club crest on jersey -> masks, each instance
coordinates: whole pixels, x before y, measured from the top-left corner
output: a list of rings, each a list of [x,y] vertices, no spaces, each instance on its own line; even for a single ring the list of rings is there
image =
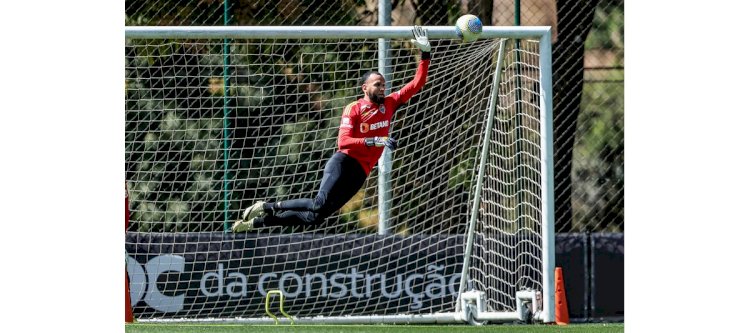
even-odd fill
[[[379,110],[381,113],[385,114],[385,107],[384,105],[380,105]]]

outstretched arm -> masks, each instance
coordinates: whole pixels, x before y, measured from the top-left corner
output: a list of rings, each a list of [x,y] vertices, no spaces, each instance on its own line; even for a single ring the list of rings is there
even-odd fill
[[[427,34],[427,30],[415,25],[413,32],[415,37],[412,41],[421,51],[421,57],[414,79],[397,92],[395,94],[399,104],[404,104],[423,87],[427,80],[427,74],[430,61],[430,56],[431,46]]]

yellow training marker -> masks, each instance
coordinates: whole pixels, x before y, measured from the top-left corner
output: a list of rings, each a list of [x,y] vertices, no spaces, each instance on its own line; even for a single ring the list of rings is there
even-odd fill
[[[279,290],[272,290],[267,293],[266,297],[265,308],[266,312],[274,321],[277,326],[279,323],[277,317],[272,314],[269,309],[270,305],[270,301],[271,295],[275,294],[279,294],[280,306],[280,311],[286,318],[290,320],[292,326],[294,325],[294,321],[292,317],[285,312],[283,308],[284,300],[283,293]]]

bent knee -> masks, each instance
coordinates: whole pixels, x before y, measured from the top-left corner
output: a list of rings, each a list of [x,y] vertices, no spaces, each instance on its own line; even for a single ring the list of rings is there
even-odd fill
[[[325,204],[325,197],[319,195],[313,200],[313,204],[311,208],[311,211],[317,214],[322,210]]]
[[[302,216],[303,222],[307,225],[317,225],[322,223],[325,219],[325,217],[320,214],[313,212],[305,212]]]

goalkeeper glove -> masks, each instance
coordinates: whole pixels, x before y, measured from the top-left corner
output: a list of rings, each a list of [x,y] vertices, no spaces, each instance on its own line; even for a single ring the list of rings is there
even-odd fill
[[[431,52],[431,46],[427,34],[427,30],[419,26],[414,26],[412,31],[415,39],[410,40],[423,52]]]
[[[369,147],[375,146],[376,147],[383,147],[383,146],[387,147],[392,150],[395,150],[397,147],[397,143],[395,139],[387,137],[371,137],[369,138],[365,138],[365,145]]]

